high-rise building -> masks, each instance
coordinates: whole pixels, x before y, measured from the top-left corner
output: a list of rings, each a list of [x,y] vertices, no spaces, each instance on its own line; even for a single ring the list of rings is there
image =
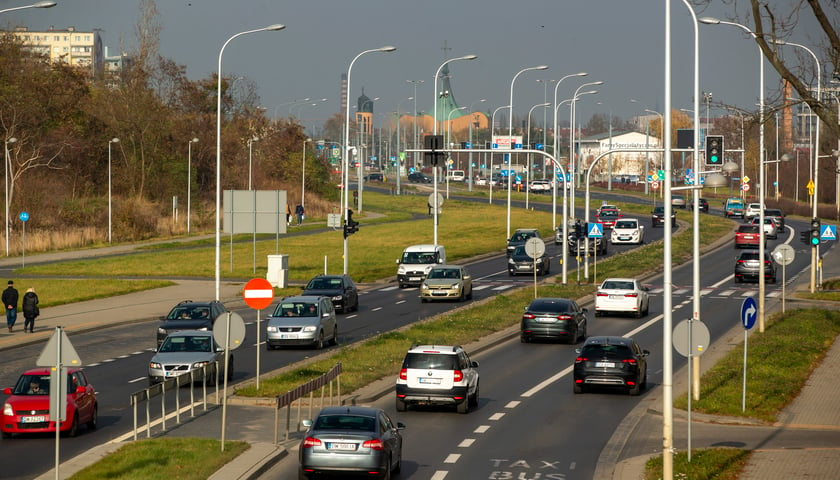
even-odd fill
[[[87,70],[93,78],[102,74],[104,65],[103,43],[98,31],[76,31],[75,27],[69,27],[63,30],[52,27],[45,31],[32,31],[25,27],[17,27],[12,34],[21,42],[23,46],[38,54],[44,55],[53,63],[61,62]]]

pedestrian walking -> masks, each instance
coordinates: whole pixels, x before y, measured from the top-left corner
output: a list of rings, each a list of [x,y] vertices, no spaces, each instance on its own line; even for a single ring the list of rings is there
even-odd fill
[[[16,321],[17,315],[17,308],[19,297],[19,293],[14,287],[14,282],[9,279],[7,289],[3,291],[2,300],[6,309],[6,314],[7,324],[9,332],[13,332],[13,327]]]
[[[298,204],[295,209],[295,213],[297,218],[297,223],[299,227],[301,225],[305,215],[304,214],[304,207],[300,204]]]
[[[26,290],[22,300],[22,309],[25,320],[24,325],[24,332],[34,333],[34,323],[36,318],[40,313],[38,305],[39,301],[38,297],[33,287],[31,287]]]
[[[291,209],[289,204],[287,202],[286,209],[286,219],[287,225],[290,225],[291,223]]]

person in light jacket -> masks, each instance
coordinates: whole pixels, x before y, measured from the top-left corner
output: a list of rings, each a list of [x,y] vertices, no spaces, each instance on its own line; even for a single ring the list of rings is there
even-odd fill
[[[34,323],[36,318],[40,313],[38,305],[39,301],[37,294],[35,292],[34,288],[29,287],[23,297],[22,304],[22,309],[25,320],[24,325],[24,332],[33,333],[34,331]]]

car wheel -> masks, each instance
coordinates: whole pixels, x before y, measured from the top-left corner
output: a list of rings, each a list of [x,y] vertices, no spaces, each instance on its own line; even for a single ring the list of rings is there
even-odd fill
[[[314,344],[314,348],[317,349],[322,349],[324,346],[324,335],[323,330],[319,331],[318,337]]]
[[[462,288],[457,299],[458,302],[462,302],[465,300],[466,296],[463,288]]]
[[[226,374],[228,380],[233,380],[234,376],[235,369],[234,366],[234,358],[231,354],[229,361],[228,370]]]
[[[70,429],[64,434],[68,437],[76,437],[78,433],[78,416],[74,415],[72,420]]]
[[[405,284],[401,283],[398,284],[400,289],[404,289],[405,288]]]
[[[457,411],[460,414],[465,414],[469,412],[469,398],[465,399],[460,403],[456,405]]]
[[[401,412],[403,412],[407,410],[407,405],[405,401],[399,398],[396,398],[395,403],[395,407],[396,411]]]
[[[478,405],[479,395],[479,384],[477,384],[474,393],[471,397],[468,398],[469,403],[470,401],[470,406],[475,407],[479,406]]]
[[[582,340],[586,340],[587,336],[588,324],[586,321],[584,321],[583,326],[581,338]]]
[[[643,316],[643,312],[641,308],[639,308],[635,313],[635,318],[642,318]]]
[[[632,396],[637,396],[640,394],[641,390],[641,384],[642,383],[638,382],[634,386],[629,389],[629,394]]]
[[[97,429],[98,419],[98,405],[95,404],[93,410],[91,418],[86,424],[87,428],[90,430],[95,430]]]
[[[391,469],[392,461],[390,456],[389,456],[385,465],[385,467],[384,472],[380,478],[383,480],[390,480],[391,478]]]
[[[523,343],[529,343],[529,339],[528,337],[524,335],[520,335],[520,342]]]
[[[10,439],[12,436],[12,434],[4,431],[5,432],[0,432],[0,437],[1,435],[3,439]]]
[[[303,473],[302,469],[299,469],[298,474],[298,480],[308,480],[309,477],[304,473]]]
[[[337,337],[337,326],[334,326],[334,327],[331,339],[330,338],[329,344],[332,346],[334,346],[338,344]]]
[[[426,303],[427,301],[427,299],[421,296],[420,298],[421,302],[422,303]]]
[[[401,472],[402,455],[402,451],[400,450],[397,454],[397,462],[393,469],[393,473],[398,474]]]
[[[576,327],[574,333],[569,339],[569,344],[576,344],[579,337],[579,329],[580,328]]]
[[[583,387],[582,385],[577,383],[573,383],[573,393],[575,394],[579,394],[583,393]]]
[[[468,295],[467,298],[467,299],[472,300],[473,298],[473,291],[471,287]]]

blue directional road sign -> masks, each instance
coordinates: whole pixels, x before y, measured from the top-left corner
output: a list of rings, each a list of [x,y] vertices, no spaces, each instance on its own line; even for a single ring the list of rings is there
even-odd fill
[[[523,148],[523,144],[520,143],[516,143],[514,147],[516,149],[521,149]]]
[[[742,303],[740,315],[740,319],[742,324],[747,331],[754,326],[757,315],[757,305],[755,299],[752,297],[746,297]]]
[[[28,212],[24,212],[26,211],[20,213],[19,218],[22,222],[27,222],[30,217],[28,213]]]
[[[832,225],[824,225],[820,234],[820,240],[829,240],[833,241],[837,239],[836,226]]]
[[[603,225],[598,223],[589,223],[587,234],[588,238],[603,238]]]
[[[543,150],[544,148],[544,144],[540,143],[536,143],[535,146],[537,150]]]

